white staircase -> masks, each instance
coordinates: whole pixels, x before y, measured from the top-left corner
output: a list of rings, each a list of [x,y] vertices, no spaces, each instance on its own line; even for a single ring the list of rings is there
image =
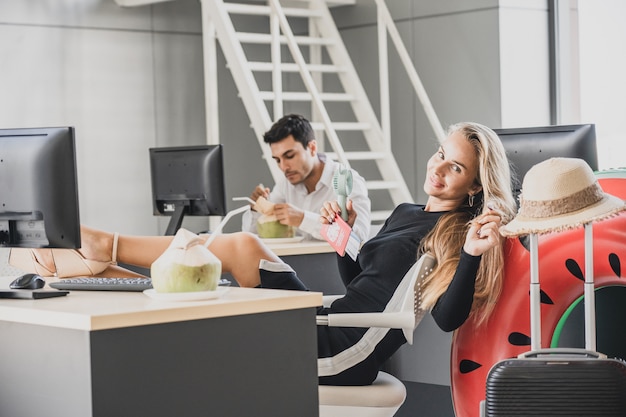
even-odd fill
[[[379,29],[379,53],[381,80],[381,97],[380,110],[382,123],[378,120],[331,15],[328,5],[354,4],[354,0],[200,0],[202,8],[207,124],[212,130],[207,133],[209,142],[216,141],[218,125],[216,43],[219,42],[256,136],[274,179],[278,179],[283,175],[272,159],[269,148],[261,138],[274,121],[287,113],[299,113],[311,120],[319,145],[330,157],[356,169],[365,178],[372,203],[372,222],[383,221],[395,206],[403,202],[412,202],[413,198],[393,156],[390,143],[388,82],[386,41],[388,32],[394,43],[438,139],[443,139],[443,131],[400,38],[383,0],[374,0],[378,7]],[[157,0],[115,0],[121,5],[131,6],[161,1]]]

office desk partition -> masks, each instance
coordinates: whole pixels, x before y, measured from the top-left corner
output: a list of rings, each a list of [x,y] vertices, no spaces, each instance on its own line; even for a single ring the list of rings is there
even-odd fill
[[[279,243],[272,242],[272,239],[265,239],[264,241],[267,245],[276,255],[281,256],[313,255],[318,254],[335,254],[334,250],[327,241],[312,240],[308,240],[292,243]]]
[[[321,304],[321,293],[255,289],[231,288],[218,299],[203,301],[162,301],[152,299],[141,293],[74,291],[64,297],[34,300],[0,299],[0,415],[15,417],[74,417],[268,416],[318,416],[315,314],[315,307]],[[6,289],[11,278],[0,278],[0,288]]]
[[[274,243],[270,240],[266,240],[268,247],[295,270],[298,276],[309,289],[327,294],[345,294],[345,288],[339,274],[337,263],[337,255],[333,248],[326,242],[313,240],[294,243]]]

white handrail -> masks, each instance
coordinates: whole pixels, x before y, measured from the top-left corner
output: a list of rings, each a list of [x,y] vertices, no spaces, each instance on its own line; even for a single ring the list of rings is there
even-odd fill
[[[278,19],[275,14],[270,14],[270,21],[271,47],[272,79],[273,90],[275,95],[273,103],[273,119],[278,120],[283,114],[283,86],[282,82],[281,57],[280,27]]]
[[[390,104],[388,50],[387,33],[386,28],[382,21],[380,8],[377,12],[378,15],[377,20],[378,46],[379,54],[379,77],[380,99],[380,122],[384,141],[388,150],[391,150],[391,139]]]
[[[396,48],[401,60],[422,105],[433,130],[436,136],[440,142],[444,140],[446,136],[443,128],[436,114],[423,85],[414,67],[410,57],[403,43],[393,20],[385,4],[384,0],[375,0],[378,8],[378,18],[383,20],[383,23],[387,30]]]

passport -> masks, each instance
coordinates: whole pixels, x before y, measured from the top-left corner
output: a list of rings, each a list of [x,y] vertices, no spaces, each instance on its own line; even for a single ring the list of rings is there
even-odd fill
[[[336,216],[332,224],[324,224],[321,230],[321,234],[324,238],[342,258],[347,253],[355,262],[361,246],[361,239],[354,233],[353,233],[351,228],[340,216]]]

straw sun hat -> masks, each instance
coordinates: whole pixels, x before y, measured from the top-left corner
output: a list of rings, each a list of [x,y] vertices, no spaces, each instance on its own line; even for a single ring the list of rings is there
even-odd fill
[[[520,208],[515,218],[509,223],[500,228],[500,234],[509,237],[534,233],[539,234],[575,228],[594,221],[602,220],[626,209],[626,204],[620,199],[604,192],[599,185],[592,170],[584,160],[576,158],[550,158],[532,167],[525,175],[522,186],[522,192],[520,196]]]

